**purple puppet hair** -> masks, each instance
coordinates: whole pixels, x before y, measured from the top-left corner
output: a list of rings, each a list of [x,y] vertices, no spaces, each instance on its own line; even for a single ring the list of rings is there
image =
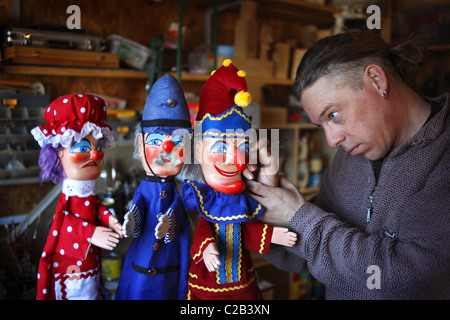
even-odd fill
[[[61,145],[57,148],[53,148],[50,143],[42,147],[39,158],[39,166],[41,167],[40,180],[42,184],[45,180],[49,180],[56,184],[57,184],[65,178],[65,174],[57,152],[64,148]]]

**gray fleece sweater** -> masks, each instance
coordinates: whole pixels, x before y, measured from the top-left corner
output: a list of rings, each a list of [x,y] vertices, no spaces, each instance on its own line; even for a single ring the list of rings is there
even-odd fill
[[[440,106],[438,113],[423,126],[419,132],[392,151],[385,159],[377,182],[372,162],[361,156],[353,157],[342,149],[338,151],[330,169],[325,176],[320,192],[314,203],[308,202],[300,208],[289,222],[289,229],[298,233],[299,239],[293,248],[286,248],[273,244],[266,257],[270,262],[283,270],[301,272],[306,266],[318,280],[326,285],[326,299],[450,299],[450,132],[449,93],[431,100]]]

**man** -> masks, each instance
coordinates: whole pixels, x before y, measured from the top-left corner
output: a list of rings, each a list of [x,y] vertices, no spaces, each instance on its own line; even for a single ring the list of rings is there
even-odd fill
[[[326,285],[327,299],[450,299],[450,209],[449,177],[450,157],[450,120],[447,94],[435,99],[423,99],[406,85],[404,79],[414,70],[421,58],[421,51],[416,38],[397,45],[386,45],[377,34],[357,30],[323,39],[309,49],[298,68],[295,89],[312,122],[323,126],[330,147],[341,147],[324,179],[320,192],[314,202],[306,202],[293,184],[281,177],[279,187],[264,185],[255,181],[249,181],[248,186],[256,199],[267,208],[261,219],[266,222],[286,226],[299,235],[299,240],[293,248],[272,247],[267,256],[271,262],[285,270],[300,271],[307,266],[315,277]],[[253,180],[252,166],[245,176]]]

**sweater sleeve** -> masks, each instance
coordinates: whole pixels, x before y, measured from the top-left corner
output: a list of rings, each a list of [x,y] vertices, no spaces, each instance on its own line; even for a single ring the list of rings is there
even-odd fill
[[[305,259],[312,274],[341,298],[352,299],[428,299],[450,297],[450,278],[441,275],[450,273],[449,243],[448,228],[441,228],[444,223],[448,225],[449,213],[439,219],[441,226],[436,225],[432,228],[435,232],[428,234],[419,229],[427,229],[420,223],[414,228],[418,233],[415,239],[406,234],[399,237],[371,234],[365,232],[339,219],[335,214],[327,212],[311,203],[303,205],[291,220],[287,227],[300,235],[298,242],[293,248],[286,248],[286,251]],[[446,202],[450,203],[449,194],[436,193],[435,203],[441,203],[442,197],[446,197]],[[443,212],[438,206],[430,204],[430,212]],[[415,213],[419,216],[425,217],[427,212]]]

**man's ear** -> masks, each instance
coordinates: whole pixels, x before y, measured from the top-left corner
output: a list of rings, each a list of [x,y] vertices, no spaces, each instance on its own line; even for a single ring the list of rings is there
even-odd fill
[[[371,64],[366,67],[365,74],[365,79],[369,85],[373,86],[374,89],[377,90],[380,96],[385,90],[389,91],[388,84],[388,79],[387,75],[384,70],[380,65],[375,64]]]
[[[62,159],[64,155],[64,151],[63,150],[65,149],[62,149],[57,152],[59,153],[57,153],[59,158]]]

